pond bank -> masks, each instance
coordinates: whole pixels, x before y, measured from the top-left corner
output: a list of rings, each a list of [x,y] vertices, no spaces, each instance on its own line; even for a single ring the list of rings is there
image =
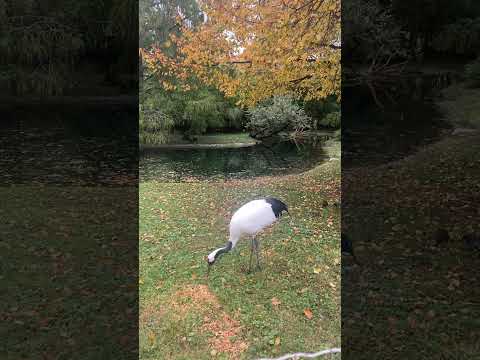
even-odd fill
[[[167,149],[194,149],[229,148],[239,148],[255,146],[261,142],[256,142],[254,143],[230,143],[222,144],[224,143],[212,144],[172,144],[150,145],[140,145],[140,150],[144,150]]]

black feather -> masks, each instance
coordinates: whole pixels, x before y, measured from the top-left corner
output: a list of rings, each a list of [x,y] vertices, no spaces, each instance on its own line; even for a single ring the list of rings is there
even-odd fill
[[[342,233],[341,236],[341,252],[344,253],[353,254],[353,248],[352,243],[350,239],[346,234]]]
[[[360,265],[355,255],[352,242],[348,236],[346,234],[342,233],[341,234],[341,252],[343,253],[350,254],[353,258],[356,264]]]
[[[279,218],[283,211],[286,211],[288,214],[288,208],[286,204],[285,204],[281,201],[277,199],[269,197],[270,198],[266,198],[265,201],[270,204],[274,213],[276,218]]]
[[[463,236],[463,240],[468,249],[473,250],[480,250],[480,237],[473,233],[471,233]]]

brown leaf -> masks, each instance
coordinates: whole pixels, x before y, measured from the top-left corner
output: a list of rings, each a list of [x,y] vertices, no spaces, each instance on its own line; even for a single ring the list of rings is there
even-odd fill
[[[312,319],[313,315],[312,310],[309,308],[305,308],[303,312],[304,312],[304,314],[308,319]]]
[[[273,306],[277,306],[281,304],[281,301],[279,300],[275,297],[271,299],[271,302]]]

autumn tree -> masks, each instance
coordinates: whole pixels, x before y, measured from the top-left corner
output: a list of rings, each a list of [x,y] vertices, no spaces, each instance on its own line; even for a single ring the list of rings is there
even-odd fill
[[[181,87],[186,90],[195,85],[190,79],[198,79],[207,84],[215,86],[227,96],[236,98],[239,105],[250,106],[274,95],[288,95],[306,100],[323,99],[331,95],[340,96],[340,0],[201,0],[199,4],[203,13],[204,21],[195,27],[188,18],[178,14],[177,19],[182,30],[180,36],[173,33],[163,46],[142,51],[142,55],[148,66],[161,74],[162,85],[166,88],[173,89]],[[171,57],[165,49],[173,45],[178,51],[176,58]]]

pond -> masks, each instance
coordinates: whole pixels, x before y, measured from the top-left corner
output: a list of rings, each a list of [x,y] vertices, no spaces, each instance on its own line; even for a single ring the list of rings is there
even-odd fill
[[[4,169],[0,174],[0,185],[38,184],[90,186],[94,185],[119,186],[136,183],[138,176],[138,111],[136,106],[75,106],[28,106],[16,108],[6,113],[11,115],[3,119],[0,135],[0,166]]]
[[[324,143],[320,142],[315,144],[297,144],[290,142],[283,142],[272,145],[261,144],[249,147],[237,148],[219,148],[175,150],[168,150],[162,149],[154,150],[150,149],[142,151],[140,158],[139,171],[140,181],[156,180],[169,181],[180,181],[192,178],[203,179],[217,179],[242,178],[259,176],[297,173],[305,171],[328,159],[324,150]]]
[[[443,120],[441,114],[435,104],[435,98],[439,96],[441,90],[457,80],[454,73],[441,73],[435,74],[403,77],[391,85],[375,88],[378,102],[375,101],[371,90],[367,87],[342,88],[342,149],[349,149],[342,151],[342,167],[346,168],[370,165],[376,165],[400,159],[437,140],[450,128],[450,124]]]

